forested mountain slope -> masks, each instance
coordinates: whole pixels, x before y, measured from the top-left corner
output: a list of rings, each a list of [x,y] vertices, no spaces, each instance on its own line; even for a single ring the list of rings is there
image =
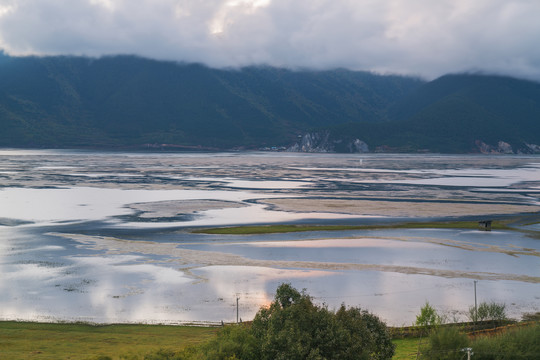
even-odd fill
[[[0,136],[0,146],[135,146],[146,143],[157,143],[224,148],[235,147],[255,147],[290,144],[296,137],[309,129],[349,122],[372,122],[386,119],[388,107],[423,82],[417,79],[395,76],[382,76],[369,73],[343,70],[323,71],[295,71],[266,67],[221,70],[208,68],[197,64],[181,64],[124,56],[93,59],[78,57],[14,58],[3,56],[0,61],[0,120],[3,130]]]
[[[405,96],[388,110],[388,121],[376,124],[360,123],[352,123],[336,126],[331,129],[332,137],[338,139],[346,136],[363,139],[372,148],[401,151],[412,151],[425,150],[435,152],[455,153],[472,152],[502,153],[517,152],[540,152],[540,148],[534,144],[540,144],[540,83],[505,77],[481,75],[463,75],[444,76],[421,86]]]
[[[430,82],[415,78],[336,69],[327,71],[291,70],[261,66],[236,69],[213,69],[197,64],[185,64],[159,61],[130,56],[94,58],[78,57],[9,57],[0,52],[0,147],[103,147],[136,148],[165,145],[172,148],[249,149],[280,147],[304,151],[425,151],[455,153],[472,152],[540,152],[540,110],[540,83],[497,76],[461,74],[444,76]]]

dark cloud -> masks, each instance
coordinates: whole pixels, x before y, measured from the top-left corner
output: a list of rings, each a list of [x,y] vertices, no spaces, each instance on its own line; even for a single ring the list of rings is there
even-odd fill
[[[239,66],[257,64],[293,67],[330,68],[337,67],[395,73],[414,74],[432,78],[449,72],[480,71],[500,73],[540,80],[540,49],[537,45],[540,28],[540,2],[533,0],[314,0],[58,0],[0,0],[0,48],[13,55],[49,55],[66,54],[96,56],[111,54],[133,54],[160,59],[202,62],[212,66]]]

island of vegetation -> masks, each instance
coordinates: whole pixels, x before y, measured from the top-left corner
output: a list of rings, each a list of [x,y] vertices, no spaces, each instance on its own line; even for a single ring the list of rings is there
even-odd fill
[[[479,222],[475,221],[447,221],[437,222],[433,221],[431,222],[412,222],[389,224],[357,225],[323,225],[287,224],[244,226],[224,227],[197,229],[193,230],[194,233],[230,235],[246,235],[261,234],[284,233],[298,232],[321,231],[335,231],[358,230],[389,229],[418,229],[425,228],[440,229],[444,228],[449,229],[479,229]],[[509,220],[492,221],[491,228],[497,230],[516,230],[508,225]]]

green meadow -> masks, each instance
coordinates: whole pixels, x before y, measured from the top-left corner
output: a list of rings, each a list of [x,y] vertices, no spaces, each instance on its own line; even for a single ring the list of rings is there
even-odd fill
[[[96,359],[109,357],[113,359],[143,359],[146,354],[153,353],[161,349],[172,349],[179,350],[189,345],[195,345],[205,341],[214,336],[217,331],[215,327],[181,326],[149,325],[97,325],[73,323],[42,323],[5,321],[0,323],[0,359]]]
[[[0,325],[0,359],[74,359],[89,360],[122,359],[129,360],[144,359],[145,355],[153,354],[162,349],[170,349],[174,351],[179,351],[187,346],[200,344],[214,337],[219,328],[213,327],[185,326],[153,325],[97,325],[77,323],[45,323],[2,321]],[[397,339],[393,341],[397,346],[393,359],[400,360],[415,359],[418,346],[418,338],[410,339]]]

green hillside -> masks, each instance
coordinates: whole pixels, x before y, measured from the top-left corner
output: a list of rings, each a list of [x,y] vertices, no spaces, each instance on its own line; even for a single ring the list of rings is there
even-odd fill
[[[436,146],[434,139],[440,139],[441,145],[449,149],[474,147],[477,140],[490,144],[495,144],[499,141],[507,142],[515,148],[522,148],[524,143],[540,143],[540,83],[495,76],[467,75],[448,75],[427,84],[392,108],[392,118],[397,121],[407,121],[407,133],[417,133],[426,128],[425,135],[431,139],[425,139],[423,145],[430,147]]]
[[[111,147],[134,148],[167,146],[180,149],[257,149],[267,147],[293,147],[305,151],[366,151],[396,151],[407,152],[426,151],[452,153],[485,152],[540,152],[540,126],[540,83],[498,76],[476,75],[448,75],[427,83],[417,78],[383,75],[340,69],[324,71],[292,70],[261,66],[236,69],[213,69],[200,65],[158,61],[130,56],[94,58],[76,57],[10,57],[0,52],[0,147]]]
[[[417,79],[340,70],[318,72],[312,71],[294,71],[265,67],[222,70],[212,69],[200,65],[163,62],[129,56],[107,57],[96,59],[77,57],[30,57],[14,58],[0,55],[0,122],[4,130],[0,136],[0,146],[136,146],[152,143],[222,148],[239,147],[257,148],[262,146],[287,145],[308,129],[348,122],[385,120],[388,107],[423,82]]]
[[[504,142],[511,146],[513,152],[535,152],[534,148],[526,144],[540,144],[540,83],[497,76],[475,75],[447,75],[425,84],[407,95],[388,110],[388,121],[375,124],[362,123],[358,124],[351,123],[337,126],[331,129],[334,138],[353,137],[360,138],[369,144],[372,149],[378,148],[402,151],[413,151],[424,150],[447,153],[482,152],[505,152],[506,148],[499,148],[499,142]]]

